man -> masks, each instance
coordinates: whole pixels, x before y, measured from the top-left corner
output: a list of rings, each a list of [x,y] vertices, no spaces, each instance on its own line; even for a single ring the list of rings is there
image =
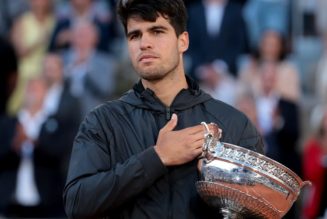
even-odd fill
[[[197,193],[195,183],[200,178],[197,168],[198,158],[201,154],[205,131],[200,122],[215,122],[224,132],[222,140],[262,152],[262,141],[254,127],[245,116],[234,109],[202,92],[193,81],[185,76],[183,66],[183,53],[187,50],[189,41],[186,29],[186,16],[185,7],[182,0],[136,0],[132,1],[119,1],[118,11],[126,32],[129,52],[132,63],[141,80],[135,87],[118,100],[106,103],[90,112],[81,125],[74,143],[67,181],[64,192],[64,199],[66,212],[70,218],[200,218],[217,217],[217,211],[206,206]]]
[[[62,61],[58,55],[54,54],[49,54],[44,58],[43,65],[43,77],[32,79],[27,83],[28,86],[24,98],[24,103],[17,116],[3,119],[0,123],[0,182],[1,186],[0,191],[1,196],[0,205],[0,214],[5,217],[42,218],[62,218],[65,216],[61,195],[65,182],[72,143],[77,131],[78,124],[80,121],[80,110],[78,100],[70,95],[68,90],[65,85],[64,81]]]
[[[49,47],[49,51],[54,52],[58,52],[64,49],[69,49],[71,46],[72,28],[76,22],[79,22],[79,20],[88,20],[94,24],[99,34],[99,38],[96,44],[96,48],[101,51],[105,52],[109,52],[110,47],[116,34],[114,26],[114,19],[111,19],[110,11],[107,4],[103,1],[83,0],[71,0],[61,4],[58,11],[57,22],[52,34]]]
[[[69,89],[70,93],[81,102],[82,115],[84,115],[93,108],[111,97],[115,88],[115,76],[116,66],[115,59],[107,53],[99,51],[96,47],[98,39],[98,33],[95,25],[91,22],[87,20],[80,20],[73,25],[71,32],[71,47],[63,53],[63,57],[66,76],[70,82]]]
[[[243,17],[242,5],[234,0],[201,0],[191,6],[188,11],[189,11],[188,31],[190,36],[191,43],[187,53],[189,57],[191,68],[188,72],[201,81],[201,76],[196,74],[197,70],[203,66],[217,62],[223,62],[227,67],[228,73],[234,77],[238,75],[238,62],[242,55],[248,52],[248,39],[246,26]]]

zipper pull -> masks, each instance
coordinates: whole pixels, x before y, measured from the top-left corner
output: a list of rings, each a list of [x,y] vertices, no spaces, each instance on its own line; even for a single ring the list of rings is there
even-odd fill
[[[166,109],[166,119],[167,121],[171,119],[171,110],[168,106]]]

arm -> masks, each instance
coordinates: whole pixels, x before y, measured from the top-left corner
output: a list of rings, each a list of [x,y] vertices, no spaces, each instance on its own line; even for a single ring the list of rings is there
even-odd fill
[[[114,152],[110,150],[111,133],[104,133],[100,127],[98,119],[94,112],[89,114],[82,124],[75,140],[70,164],[66,186],[64,190],[64,201],[67,215],[71,218],[76,218],[100,216],[115,209],[146,189],[157,179],[165,173],[166,169],[158,156],[152,147],[151,147],[140,153],[132,156],[122,163],[117,163],[109,156]]]

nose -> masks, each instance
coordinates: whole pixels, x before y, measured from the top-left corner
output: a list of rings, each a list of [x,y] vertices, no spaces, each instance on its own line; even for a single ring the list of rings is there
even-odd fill
[[[148,34],[143,34],[143,35],[140,41],[140,49],[143,50],[149,49],[153,47],[152,40],[151,36]]]

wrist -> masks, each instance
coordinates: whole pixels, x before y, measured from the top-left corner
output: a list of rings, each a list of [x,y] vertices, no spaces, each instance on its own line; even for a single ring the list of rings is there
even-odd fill
[[[154,149],[161,161],[166,167],[168,164],[167,160],[160,149],[161,148],[159,148],[155,145],[154,144]]]

